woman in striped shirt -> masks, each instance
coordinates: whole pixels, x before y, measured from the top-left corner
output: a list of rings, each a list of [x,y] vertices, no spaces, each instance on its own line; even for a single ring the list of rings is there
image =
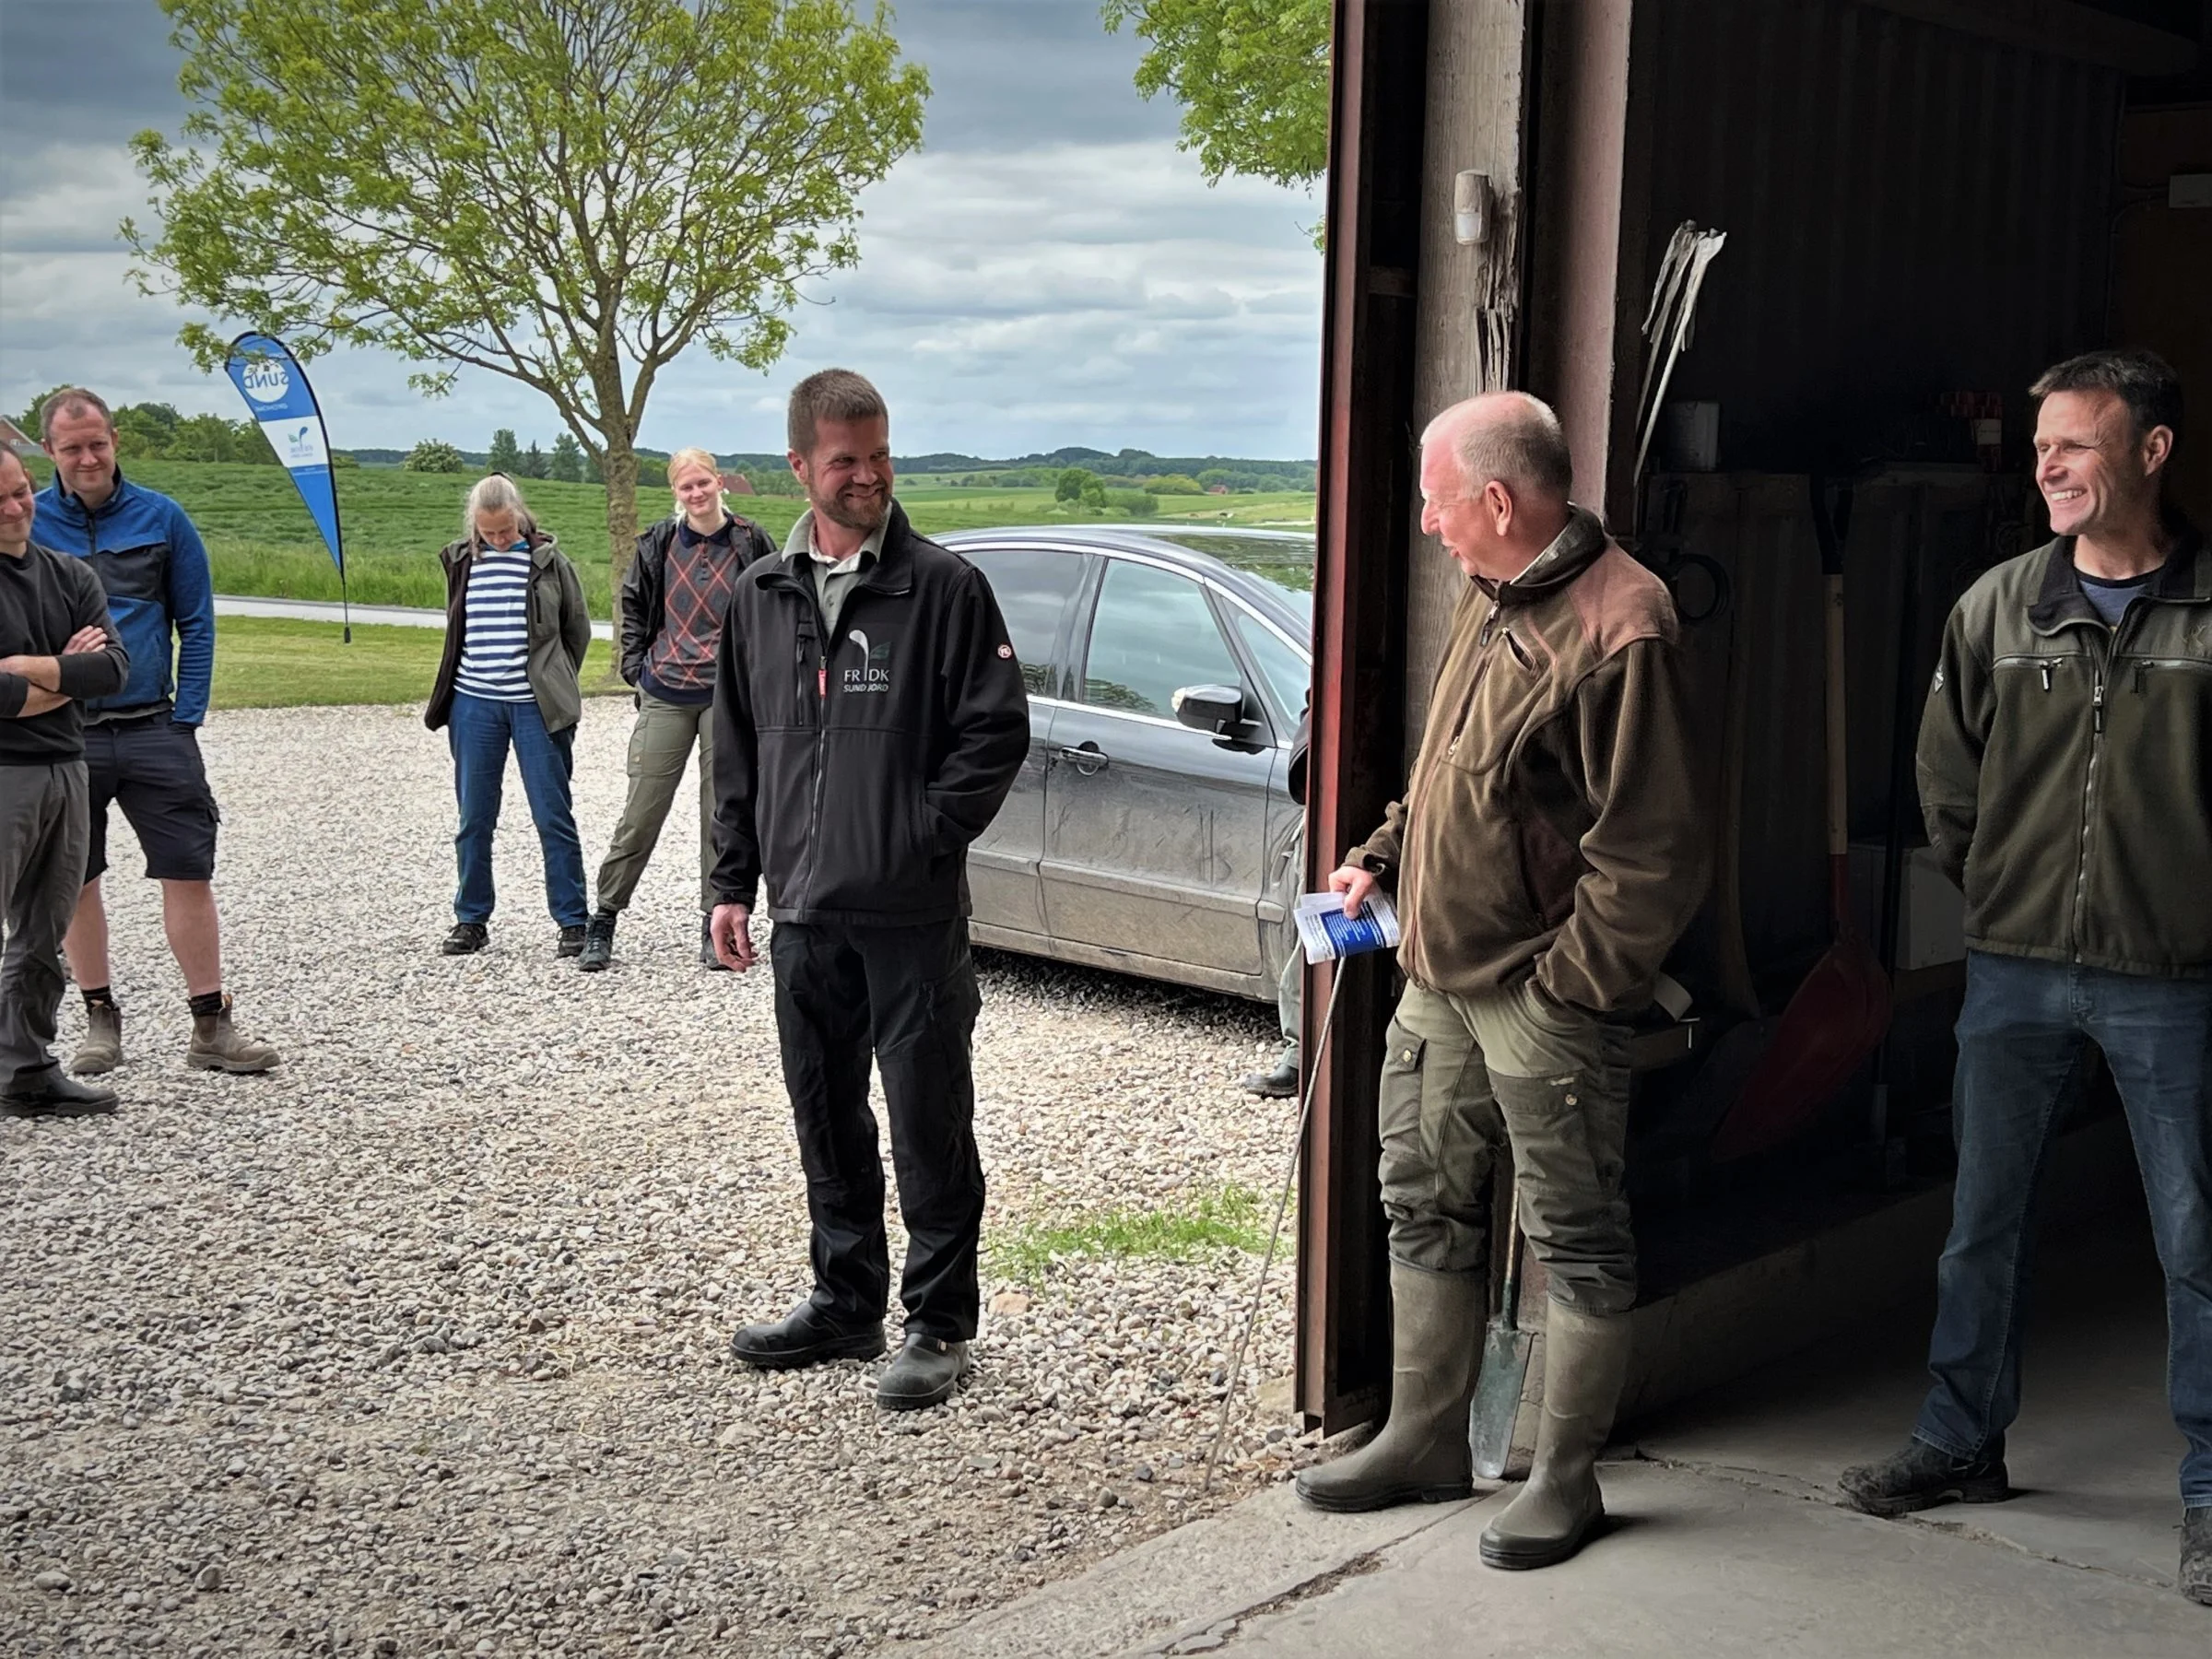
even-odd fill
[[[455,841],[459,868],[454,925],[441,947],[444,955],[471,954],[485,947],[494,900],[492,849],[509,750],[515,756],[543,853],[547,903],[559,931],[556,956],[575,957],[582,949],[587,907],[584,868],[571,801],[572,742],[582,706],[578,676],[592,633],[578,575],[549,534],[539,529],[512,479],[495,473],[472,487],[465,512],[465,535],[441,552],[448,582],[448,626],[443,655],[425,719],[430,730],[446,729],[454,763],[460,821]]]

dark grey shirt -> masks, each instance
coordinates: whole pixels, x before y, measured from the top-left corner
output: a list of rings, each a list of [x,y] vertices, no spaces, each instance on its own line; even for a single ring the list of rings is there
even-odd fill
[[[24,676],[0,673],[0,765],[50,765],[81,757],[85,700],[115,694],[124,685],[128,661],[108,614],[106,596],[96,576],[83,561],[31,543],[21,558],[0,554],[0,656],[60,656],[59,690],[72,700],[38,716],[20,716],[32,685]],[[86,626],[104,629],[110,641],[105,651],[60,655],[69,638]]]

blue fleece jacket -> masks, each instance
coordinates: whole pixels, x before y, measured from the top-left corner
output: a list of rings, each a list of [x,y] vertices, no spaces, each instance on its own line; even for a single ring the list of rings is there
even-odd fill
[[[62,488],[58,478],[37,495],[33,535],[41,545],[87,559],[107,594],[111,618],[129,656],[129,676],[121,692],[87,704],[89,720],[171,710],[176,723],[197,727],[205,719],[210,696],[215,641],[212,575],[205,545],[186,513],[174,500],[124,479],[118,469],[114,495],[94,511]],[[171,656],[176,661],[172,707]]]

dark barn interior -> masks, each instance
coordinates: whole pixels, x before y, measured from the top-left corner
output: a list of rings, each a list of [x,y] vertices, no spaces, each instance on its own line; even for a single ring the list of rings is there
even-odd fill
[[[2052,361],[2100,344],[2147,345],[2169,356],[2201,405],[2212,402],[2212,6],[2173,0],[1340,0],[1324,362],[1312,886],[1401,791],[1458,576],[1417,530],[1414,439],[1432,413],[1477,391],[1524,386],[1557,406],[1577,450],[1577,495],[1675,589],[1695,664],[1722,877],[1669,969],[1693,997],[1686,1021],[1653,1015],[1642,1038],[1630,1154],[1648,1303],[1659,1303],[1836,1230],[1923,1212],[1947,1175],[1950,1030],[1964,977],[1958,894],[1926,864],[1910,753],[1946,613],[1978,573],[2046,538],[2030,476],[2031,382]],[[1382,1227],[1373,1182],[1375,1076],[1394,988],[1385,971],[1355,963],[1347,977],[1303,1167],[1299,1405],[1333,1430],[1373,1415],[1388,1384]],[[1825,617],[1841,576],[1849,916],[1893,1004],[1885,1037],[1837,1084],[1769,1104],[1769,1134],[1747,1135],[1739,1107],[1783,1007],[1831,943]],[[1658,1404],[1818,1332],[1826,1291],[1768,1271],[1697,1355],[1641,1354],[1640,1403]],[[1640,470],[1649,347],[1641,327],[1678,226],[1722,232]],[[2112,1202],[2134,1177],[2103,1088],[2082,1100],[2078,1203]],[[2201,523],[2212,517],[2212,440],[2185,433],[2172,477],[2173,500]],[[1844,1298],[1861,1311],[1908,1290],[1933,1260],[1900,1247]],[[1309,982],[1309,1053],[1330,982]],[[1757,1294],[1791,1299],[1792,1317],[1761,1315]],[[1478,241],[1453,208],[1487,206]]]

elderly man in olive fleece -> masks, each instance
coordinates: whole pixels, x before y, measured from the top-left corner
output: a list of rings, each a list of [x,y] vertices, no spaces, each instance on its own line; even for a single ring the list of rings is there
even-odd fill
[[[36,508],[33,486],[19,457],[0,446],[0,924],[6,940],[0,964],[0,1102],[14,1115],[59,1116],[113,1111],[113,1091],[76,1082],[62,1072],[51,1051],[64,983],[58,949],[82,885],[89,835],[88,777],[82,740],[82,699],[113,694],[124,685],[128,665],[97,578],[81,562],[35,544],[30,538]]]
[[[1493,1169],[1510,1145],[1521,1226],[1548,1277],[1544,1408],[1528,1486],[1480,1537],[1482,1559],[1497,1568],[1542,1568],[1572,1556],[1603,1510],[1594,1470],[1625,1378],[1636,1263],[1622,1180],[1629,1087],[1624,1016],[1647,1004],[1661,962],[1700,904],[1708,871],[1674,608],[1665,585],[1610,542],[1595,516],[1570,503],[1571,457],[1555,415],[1533,397],[1502,393],[1447,409],[1422,439],[1423,522],[1465,573],[1407,795],[1330,878],[1352,911],[1379,885],[1395,885],[1405,930],[1398,958],[1408,982],[1390,1030],[1380,1092],[1381,1170],[1393,1286],[1394,1387],[1388,1424],[1359,1452],[1301,1474],[1299,1493],[1314,1506],[1344,1512],[1467,1496],[1471,1475],[1466,1418],[1487,1300],[1488,1194]]]

